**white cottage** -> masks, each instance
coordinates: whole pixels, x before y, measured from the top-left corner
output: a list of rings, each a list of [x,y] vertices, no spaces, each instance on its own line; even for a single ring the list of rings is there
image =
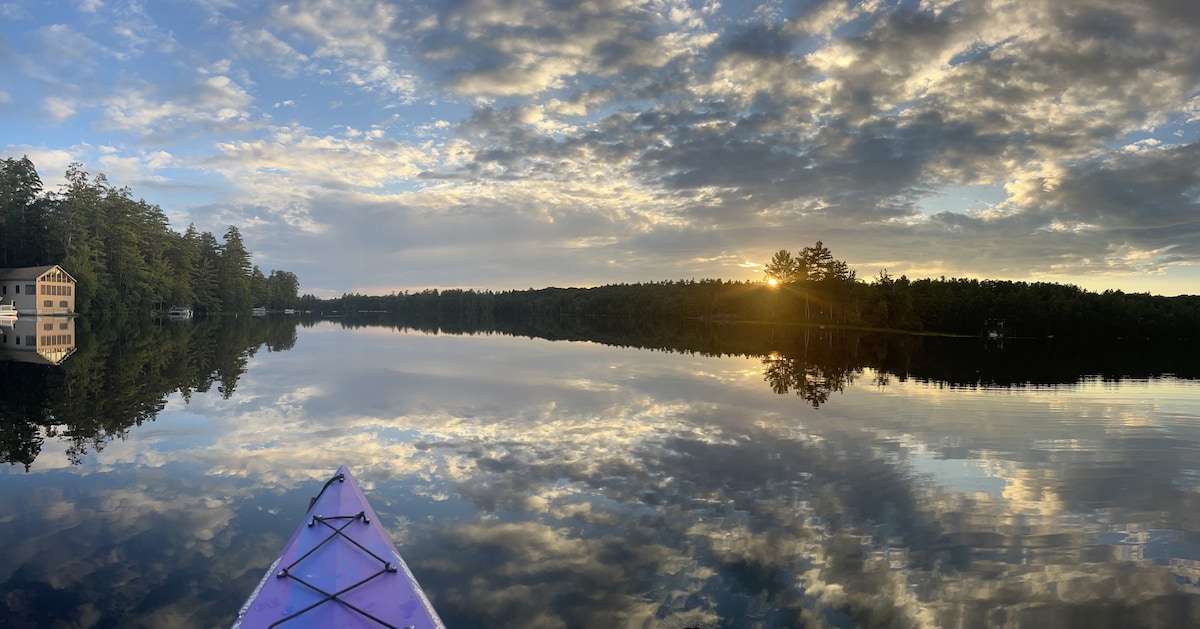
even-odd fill
[[[58,265],[44,266],[0,269],[0,303],[13,304],[20,315],[65,315],[75,313],[75,279]]]

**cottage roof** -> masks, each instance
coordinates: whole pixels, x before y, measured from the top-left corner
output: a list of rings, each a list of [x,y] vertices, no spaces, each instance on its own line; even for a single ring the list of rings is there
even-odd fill
[[[20,281],[25,280],[35,280],[51,270],[57,269],[71,279],[72,282],[77,281],[73,277],[58,265],[45,265],[41,266],[14,268],[0,268],[0,280]]]

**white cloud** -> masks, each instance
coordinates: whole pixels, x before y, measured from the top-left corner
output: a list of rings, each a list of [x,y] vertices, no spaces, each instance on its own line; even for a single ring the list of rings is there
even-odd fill
[[[52,96],[45,99],[44,104],[44,110],[49,117],[60,122],[75,115],[76,111],[75,102],[69,99],[61,97]]]
[[[248,109],[253,99],[243,88],[227,76],[204,76],[184,87],[184,92],[169,98],[163,98],[151,87],[131,88],[106,99],[104,124],[110,128],[137,133],[150,133],[156,130],[165,130],[186,125],[247,121],[252,116]]]
[[[175,158],[167,152],[161,151],[155,151],[150,153],[133,156],[121,156],[114,154],[103,155],[96,160],[95,164],[99,172],[103,172],[110,181],[120,185],[127,185],[136,190],[152,182],[163,183],[171,182],[154,171],[174,166],[176,162]]]
[[[230,35],[234,46],[243,58],[269,63],[271,67],[281,72],[283,77],[291,79],[299,76],[310,61],[309,57],[298,51],[289,44],[263,28],[247,32],[241,24],[233,24]]]
[[[326,0],[302,0],[296,3],[278,7],[271,16],[271,33],[261,33],[258,37],[260,43],[269,45],[281,55],[301,57],[310,61],[304,72],[331,76],[336,80],[371,91],[378,90],[407,102],[415,98],[418,83],[416,77],[404,67],[403,47],[396,24],[400,17],[398,8],[383,3],[351,2],[330,2]],[[307,48],[307,53],[295,52],[299,46]],[[283,41],[293,38],[293,43]]]

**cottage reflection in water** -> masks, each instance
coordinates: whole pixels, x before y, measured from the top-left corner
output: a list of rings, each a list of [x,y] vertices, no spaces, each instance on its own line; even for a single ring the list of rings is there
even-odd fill
[[[26,316],[14,320],[8,319],[0,321],[0,360],[51,365],[59,365],[76,350],[75,318],[52,316]]]

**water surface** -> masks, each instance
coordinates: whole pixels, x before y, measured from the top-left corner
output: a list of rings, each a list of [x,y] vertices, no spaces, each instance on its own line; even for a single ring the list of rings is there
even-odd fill
[[[1200,385],[1185,378],[1087,376],[1045,385],[1020,379],[921,377],[919,365],[951,363],[923,353],[903,370],[836,360],[820,349],[864,345],[816,330],[805,342],[766,340],[783,351],[736,354],[676,352],[495,334],[447,335],[384,327],[262,322],[236,329],[197,320],[113,340],[100,331],[58,366],[3,362],[7,466],[0,468],[0,615],[13,627],[210,627],[226,625],[305,512],[308,500],[339,464],[348,464],[449,627],[1178,627],[1200,624]],[[985,348],[1007,365],[1017,349]]]

